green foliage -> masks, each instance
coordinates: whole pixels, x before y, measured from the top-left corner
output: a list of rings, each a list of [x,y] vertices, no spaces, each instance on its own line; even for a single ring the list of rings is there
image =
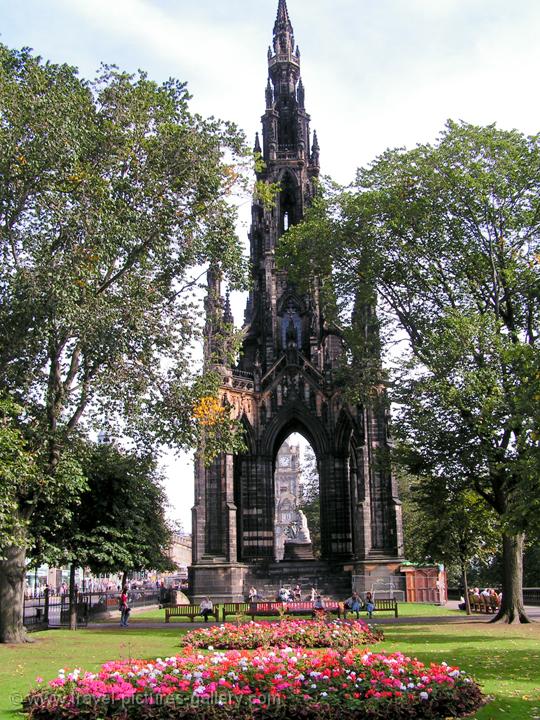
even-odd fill
[[[517,132],[450,122],[435,145],[422,145],[410,151],[390,150],[358,173],[356,183],[345,191],[331,186],[307,214],[307,222],[290,230],[280,249],[282,262],[296,264],[296,275],[320,279],[327,316],[357,339],[367,325],[358,323],[358,310],[366,306],[366,297],[376,297],[381,338],[388,351],[390,339],[407,339],[411,354],[401,353],[400,372],[394,378],[393,398],[400,406],[396,427],[428,463],[425,472],[467,483],[503,516],[510,532],[535,531],[538,508],[528,498],[538,496],[538,383],[540,320],[539,232],[540,228],[540,137],[526,137]],[[370,365],[370,353],[362,349],[361,337],[350,360]]]
[[[46,475],[43,470],[45,464],[39,453],[33,450],[28,439],[29,431],[23,411],[7,394],[0,398],[0,558],[4,549],[13,544],[25,548],[36,548],[36,537],[33,533],[30,519],[36,508],[36,504],[45,502],[54,508],[54,516],[57,522],[63,521],[72,514],[68,506],[86,486],[80,463],[69,449],[62,456],[53,475]]]
[[[96,574],[120,572],[132,570],[169,570],[173,568],[166,552],[172,541],[172,531],[165,517],[166,497],[155,461],[149,456],[139,456],[133,452],[123,452],[111,445],[93,445],[80,443],[78,453],[87,484],[84,492],[71,503],[63,517],[58,515],[48,504],[38,505],[32,529],[36,536],[35,550],[31,554],[37,563],[44,561],[54,564],[72,563],[89,568]]]
[[[20,516],[18,501],[18,493],[29,495],[30,487],[34,486],[39,475],[34,458],[28,449],[23,434],[18,426],[17,421],[21,408],[14,403],[9,396],[2,396],[0,400],[0,560],[2,556],[2,552],[8,545],[24,543],[26,524]]]
[[[403,503],[403,516],[406,559],[421,563],[444,563],[449,574],[461,581],[463,569],[488,565],[497,553],[500,531],[498,517],[490,507],[470,489],[456,487],[455,483],[442,477],[410,476],[400,467],[400,493]],[[407,462],[402,449],[402,460]],[[409,457],[409,463],[415,464],[414,460]]]
[[[236,213],[227,198],[241,182],[241,165],[249,156],[236,126],[190,113],[186,85],[173,79],[158,85],[141,72],[134,76],[105,65],[94,82],[81,81],[75,68],[43,62],[28,50],[14,51],[0,45],[0,173],[3,179],[0,195],[0,387],[8,389],[25,409],[27,442],[39,462],[49,490],[72,436],[81,423],[101,425],[104,418],[146,447],[165,441],[176,447],[189,447],[197,441],[192,419],[192,405],[216,383],[212,376],[195,382],[196,366],[189,350],[200,335],[200,309],[196,296],[201,268],[213,262],[234,287],[242,287],[246,267],[235,231]]]
[[[105,65],[92,83],[79,78],[75,68],[43,62],[27,49],[17,51],[0,46],[0,390],[9,392],[23,409],[21,448],[35,462],[37,482],[17,481],[1,504],[2,542],[15,538],[16,527],[22,530],[37,506],[54,508],[59,526],[74,518],[73,499],[84,487],[84,477],[71,448],[77,436],[106,423],[147,450],[165,442],[176,448],[188,448],[198,441],[192,415],[193,404],[215,383],[211,377],[195,381],[198,370],[191,351],[201,336],[201,310],[197,292],[205,267],[213,263],[234,288],[244,284],[246,266],[235,230],[236,212],[229,199],[237,187],[242,187],[242,167],[249,157],[240,131],[232,124],[191,114],[186,84],[172,79],[159,85],[140,72],[134,76]],[[118,539],[111,530],[107,539],[107,556]],[[232,432],[220,435],[218,442],[227,442]],[[9,570],[0,574],[0,586],[5,581]],[[18,436],[5,442],[18,444]],[[36,546],[36,556],[46,550]]]
[[[196,269],[208,262],[215,262],[236,287],[243,282],[242,250],[234,231],[235,211],[226,200],[236,182],[224,152],[234,159],[244,152],[242,135],[232,125],[190,114],[185,84],[171,80],[159,86],[141,73],[135,77],[106,66],[92,84],[79,79],[74,68],[44,64],[27,51],[17,52],[1,47],[0,101],[2,110],[0,169],[4,181],[0,199],[1,243],[0,382],[13,389],[37,423],[53,457],[61,453],[62,434],[71,433],[83,417],[123,418],[123,431],[154,443],[163,428],[159,414],[178,385],[192,386],[194,365],[188,349],[200,330],[195,320],[198,312],[194,294],[197,284]],[[177,420],[170,433],[178,446],[192,443],[190,401],[174,408]]]
[[[512,605],[519,596],[518,562],[511,554],[521,543],[509,540],[525,533],[538,537],[539,458],[540,218],[540,137],[449,121],[435,145],[420,145],[412,150],[389,150],[357,173],[356,183],[344,190],[331,185],[307,214],[305,225],[293,228],[282,240],[280,263],[295,265],[294,277],[308,276],[307,283],[319,283],[326,316],[339,328],[348,344],[347,376],[361,402],[369,402],[369,389],[385,381],[377,355],[378,338],[396,367],[391,396],[397,406],[396,433],[422,461],[422,467],[410,470],[451,484],[456,490],[471,489],[500,515],[506,546],[504,595]],[[393,341],[402,343],[397,360],[390,351]],[[511,621],[516,615],[513,604],[507,615]],[[377,323],[370,323],[377,306]]]

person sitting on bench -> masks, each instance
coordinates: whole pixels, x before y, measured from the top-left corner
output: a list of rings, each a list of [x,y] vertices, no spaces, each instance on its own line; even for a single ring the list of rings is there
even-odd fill
[[[325,612],[325,605],[323,600],[320,594],[317,594],[313,603],[313,609],[312,616],[315,618],[317,614]]]
[[[204,622],[208,622],[208,615],[213,614],[213,603],[208,597],[204,597],[200,604],[200,613],[204,618]]]
[[[368,591],[365,596],[365,601],[364,601],[366,612],[367,610],[368,618],[372,618],[372,614],[375,609],[375,601],[374,601],[372,593]]]
[[[362,605],[361,600],[357,592],[353,592],[352,596],[345,600],[344,605],[344,618],[345,620],[348,611],[356,613],[356,617],[358,620],[360,616],[360,612]]]

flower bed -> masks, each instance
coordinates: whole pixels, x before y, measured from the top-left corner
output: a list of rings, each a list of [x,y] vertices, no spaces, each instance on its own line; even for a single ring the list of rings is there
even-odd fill
[[[286,619],[279,622],[252,622],[239,625],[229,623],[188,632],[181,640],[181,645],[196,648],[229,649],[255,649],[261,647],[304,647],[308,648],[331,647],[342,650],[359,645],[371,645],[383,639],[382,631],[359,620],[347,621],[327,621],[323,619],[307,620]]]
[[[34,691],[26,699],[24,705],[32,720],[59,720],[111,718],[127,720],[212,718],[216,720],[243,719],[270,720],[297,717],[307,720],[382,720],[408,720],[463,716],[476,710],[484,702],[478,686],[460,670],[443,664],[428,667],[399,653],[386,655],[355,649],[342,654],[335,650],[307,650],[286,648],[273,650],[216,652],[205,654],[189,652],[165,660],[109,662],[96,673],[76,671],[69,673],[61,672],[58,678]]]

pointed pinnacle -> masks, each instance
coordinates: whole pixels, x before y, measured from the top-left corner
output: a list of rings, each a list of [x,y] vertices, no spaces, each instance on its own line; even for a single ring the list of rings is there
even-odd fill
[[[261,147],[259,138],[259,134],[260,133],[256,132],[255,143],[254,148],[254,152],[260,153],[261,151]]]
[[[279,0],[278,8],[277,12],[276,21],[274,27],[274,35],[278,33],[281,30],[287,30],[292,34],[293,30],[291,22],[289,16],[287,7],[286,0]]]

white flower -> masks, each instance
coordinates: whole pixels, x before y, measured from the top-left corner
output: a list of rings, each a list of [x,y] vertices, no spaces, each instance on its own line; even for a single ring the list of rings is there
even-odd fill
[[[327,696],[327,692],[323,692],[325,691],[321,692],[321,697],[325,697]]]
[[[449,673],[448,672],[449,677],[457,677],[460,675],[460,671],[456,669],[457,670],[454,670]]]
[[[423,700],[428,700],[429,696],[427,692],[421,692],[419,695],[420,699]]]
[[[210,651],[213,651],[214,650],[214,646],[210,645],[209,645],[207,649]]]

